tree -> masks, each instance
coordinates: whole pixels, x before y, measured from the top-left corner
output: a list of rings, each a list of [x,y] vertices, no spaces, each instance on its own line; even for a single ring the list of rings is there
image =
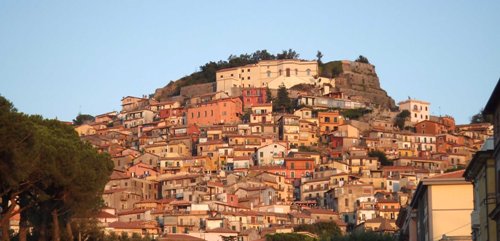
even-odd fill
[[[282,53],[278,54],[277,55],[277,59],[297,59],[299,58],[299,54],[294,51],[295,50],[290,49],[287,51],[288,50],[283,50]]]
[[[318,235],[320,241],[326,240],[333,240],[333,239],[341,236],[341,231],[339,227],[333,222],[316,222],[318,223],[310,224],[303,224],[296,227],[295,227],[294,231],[298,232],[301,231],[305,231]]]
[[[77,125],[76,126],[84,124],[91,122],[92,122],[96,119],[94,117],[88,114],[83,114],[79,113],[75,119],[73,121],[73,125]]]
[[[82,215],[98,207],[102,191],[114,165],[107,154],[99,154],[90,144],[82,142],[72,127],[56,120],[46,120],[39,116],[30,116],[17,112],[8,101],[0,97],[0,143],[0,192],[2,200],[0,204],[1,213],[2,233],[8,231],[8,220],[15,214],[20,213],[20,221],[19,240],[26,240],[28,233],[28,227],[33,227],[32,232],[35,240],[61,240],[61,227],[68,227],[73,215]],[[71,228],[66,228],[67,233],[66,237],[72,238]],[[9,236],[2,235],[3,240],[8,240]],[[16,204],[20,207],[16,210],[12,209]]]
[[[489,123],[493,124],[493,121],[492,116],[486,115],[483,108],[479,112],[471,117],[470,122],[471,124],[480,123]]]
[[[362,55],[361,55],[354,61],[357,62],[364,63],[369,64],[370,64],[370,63],[366,57]]]
[[[273,104],[273,110],[277,111],[286,112],[290,112],[291,110],[292,105],[291,100],[289,97],[288,91],[287,91],[286,87],[282,84],[279,88],[278,90],[277,97],[274,101]]]
[[[294,233],[276,233],[272,234],[265,235],[266,241],[315,241],[315,239],[311,237],[302,234]]]
[[[377,150],[373,150],[375,151],[370,151],[368,154],[369,157],[377,157],[382,166],[391,166],[392,164],[392,162],[387,158],[385,153],[381,151]]]
[[[405,126],[405,122],[408,117],[410,117],[411,113],[407,110],[403,110],[403,111],[397,114],[394,121],[395,126],[396,126],[401,130],[403,130]]]
[[[269,103],[273,101],[273,98],[272,93],[269,87],[266,87],[266,99],[267,103]]]
[[[321,65],[322,65],[322,61],[323,53],[322,55],[321,51],[318,50],[316,55],[318,64]]]

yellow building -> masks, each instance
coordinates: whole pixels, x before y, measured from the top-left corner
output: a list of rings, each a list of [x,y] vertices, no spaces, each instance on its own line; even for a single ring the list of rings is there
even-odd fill
[[[264,60],[257,63],[243,66],[240,67],[228,68],[217,71],[216,75],[217,91],[223,91],[232,95],[236,95],[237,92],[232,92],[233,87],[234,88],[268,87],[272,89],[277,89],[280,85],[284,84],[287,89],[295,85],[303,83],[312,84],[316,83],[316,77],[318,73],[318,66],[316,61],[308,61],[289,59],[285,59],[283,60]]]
[[[401,228],[401,234],[404,240],[416,241],[421,240],[436,241],[448,238],[451,240],[470,240],[471,228],[470,224],[471,220],[471,213],[473,210],[473,188],[471,183],[465,180],[463,176],[465,170],[461,170],[435,176],[433,177],[421,180],[410,204],[409,211],[406,215]]]
[[[474,210],[471,215],[472,238],[476,241],[497,240],[497,225],[496,221],[488,217],[495,207],[495,193],[497,186],[495,179],[495,160],[493,157],[493,139],[491,138],[486,141],[481,151],[477,152],[467,167],[464,175],[466,179],[473,182],[474,189]]]

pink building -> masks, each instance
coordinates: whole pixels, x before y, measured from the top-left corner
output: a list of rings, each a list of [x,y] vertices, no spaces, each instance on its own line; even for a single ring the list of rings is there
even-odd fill
[[[266,88],[244,88],[242,91],[243,106],[245,109],[250,108],[255,105],[257,104],[261,104],[266,103],[267,99],[266,90]]]

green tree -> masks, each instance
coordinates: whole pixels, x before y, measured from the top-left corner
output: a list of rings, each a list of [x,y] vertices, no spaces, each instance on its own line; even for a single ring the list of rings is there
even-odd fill
[[[71,230],[68,225],[74,215],[84,213],[98,206],[102,190],[112,170],[113,166],[109,156],[105,154],[100,154],[89,144],[82,142],[72,127],[56,120],[46,120],[39,116],[28,116],[17,112],[8,101],[0,96],[0,142],[0,193],[3,201],[0,203],[2,228],[2,233],[9,229],[7,220],[16,213],[20,213],[20,223],[19,240],[26,240],[29,226],[33,227],[33,234],[36,240],[61,240],[61,228],[66,227],[67,237],[72,237]],[[12,209],[15,204],[20,205],[18,210]],[[8,236],[2,235],[3,240],[8,240]]]
[[[288,91],[287,91],[286,87],[282,84],[279,88],[277,94],[277,98],[274,100],[273,105],[273,111],[288,112],[292,111],[291,110],[292,105],[291,100],[289,97]]]
[[[276,233],[274,234],[270,234],[266,235],[266,241],[314,241],[315,239],[311,237],[302,234],[292,233]]]
[[[377,157],[382,166],[391,166],[392,164],[391,160],[390,162],[389,160],[384,152],[377,150],[372,150],[374,151],[370,151],[368,154],[369,157]]]
[[[365,56],[361,55],[354,61],[357,62],[369,64],[370,63],[369,61]]]
[[[492,116],[486,115],[483,108],[479,112],[471,117],[470,122],[471,124],[482,123],[489,123],[493,124],[493,121]]]
[[[272,93],[269,87],[266,87],[266,102],[269,103],[273,101],[273,98]]]
[[[407,110],[404,110],[402,111],[396,115],[394,122],[395,126],[396,126],[401,130],[403,130],[405,126],[405,121],[406,121],[409,116],[410,118],[411,113]]]
[[[80,125],[85,124],[91,122],[92,122],[96,119],[94,117],[88,114],[83,114],[79,113],[75,119],[73,119],[73,124],[76,125]]]
[[[283,50],[282,53],[277,54],[277,59],[297,59],[299,58],[299,54],[295,51],[291,49],[287,50]]]
[[[319,65],[322,65],[322,59],[323,55],[321,51],[318,50],[316,55],[317,61]]]
[[[333,239],[341,236],[341,231],[339,227],[333,222],[316,222],[318,223],[310,224],[303,224],[298,226],[294,228],[294,231],[298,232],[303,231],[309,232],[318,235],[320,241],[322,241],[333,240]]]

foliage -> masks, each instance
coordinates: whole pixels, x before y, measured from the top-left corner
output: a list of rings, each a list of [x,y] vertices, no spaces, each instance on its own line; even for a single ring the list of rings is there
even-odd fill
[[[411,113],[407,110],[404,110],[402,111],[396,115],[394,122],[395,126],[396,126],[401,130],[403,130],[405,126],[405,122],[408,117],[410,117]]]
[[[368,232],[361,231],[363,232],[353,232],[340,238],[335,240],[342,241],[395,241],[394,237],[390,234],[384,234],[372,232],[368,231]]]
[[[481,109],[479,112],[471,117],[470,122],[471,124],[482,123],[488,123],[493,124],[493,120],[492,116],[485,114],[484,109]]]
[[[88,114],[83,114],[79,113],[75,119],[73,119],[73,124],[78,126],[79,125],[85,124],[91,122],[92,122],[96,119],[94,117]]]
[[[391,166],[392,164],[386,156],[387,155],[383,152],[378,150],[373,150],[375,151],[370,151],[368,154],[369,157],[377,157],[382,166]]]
[[[83,216],[98,208],[101,203],[101,193],[114,165],[107,154],[99,154],[90,144],[82,142],[72,127],[56,120],[50,120],[37,116],[31,116],[19,113],[13,107],[6,99],[0,97],[0,160],[0,193],[1,197],[0,210],[2,210],[0,221],[4,221],[16,214],[20,213],[20,228],[25,236],[28,227],[34,227],[30,233],[37,240],[61,240],[61,229],[70,223],[74,215]],[[2,232],[6,233],[8,225],[2,227]],[[16,203],[20,209],[13,210]]]
[[[281,85],[278,90],[276,99],[273,102],[273,111],[284,112],[290,112],[292,109],[292,102],[290,98],[289,97],[288,91],[284,85]]]
[[[318,50],[316,55],[318,64],[320,65],[322,64],[322,60],[323,54],[322,55],[321,51]]]
[[[274,234],[270,234],[266,235],[266,241],[314,241],[315,239],[311,237],[302,234],[292,233],[276,233]]]
[[[272,93],[269,87],[266,87],[266,99],[267,103],[269,103],[273,101],[273,98]]]
[[[363,116],[364,115],[372,112],[372,110],[364,108],[359,108],[355,109],[346,109],[341,111],[341,115],[345,117],[346,118],[356,120]]]
[[[249,123],[250,121],[251,109],[247,109],[241,116],[240,114],[240,119],[245,123]]]
[[[369,64],[370,63],[369,61],[365,56],[361,55],[354,61],[357,62]]]
[[[280,53],[276,55],[271,54],[266,50],[258,50],[250,54],[230,55],[226,61],[222,60],[216,61],[211,61],[199,67],[200,70],[188,76],[186,76],[174,82],[172,81],[166,86],[174,85],[175,82],[175,91],[170,95],[176,95],[180,94],[181,87],[197,84],[208,83],[216,81],[216,71],[226,68],[238,67],[250,64],[254,64],[262,60],[289,59],[297,59],[300,55],[290,48],[288,51],[284,50]]]
[[[299,54],[294,51],[295,50],[290,49],[287,51],[288,50],[283,50],[282,53],[277,54],[276,57],[278,59],[297,59],[299,58]]]
[[[333,222],[316,222],[318,223],[310,224],[303,224],[298,226],[294,228],[294,231],[298,232],[303,231],[309,232],[318,235],[320,241],[326,240],[333,240],[333,239],[341,236],[341,232],[339,227]]]
[[[342,66],[342,62],[340,61],[333,61],[326,63],[322,64],[319,66],[319,70],[320,76],[321,76],[329,78],[334,78],[339,76],[343,71]]]

